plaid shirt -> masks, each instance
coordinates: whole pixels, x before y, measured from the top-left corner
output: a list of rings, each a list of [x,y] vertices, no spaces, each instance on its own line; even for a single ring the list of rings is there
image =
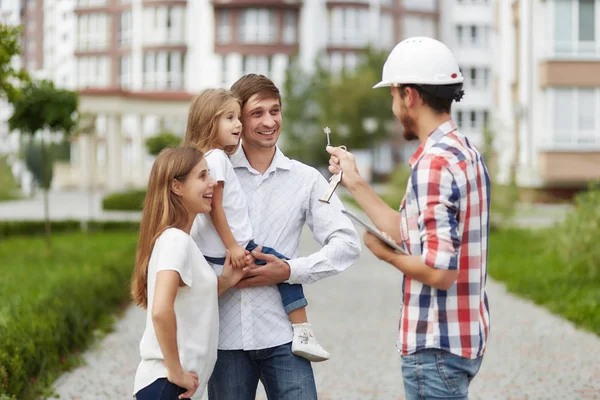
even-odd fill
[[[429,267],[450,270],[459,270],[457,281],[446,291],[437,289],[405,276],[403,280],[403,304],[399,329],[398,350],[405,355],[431,348],[441,349],[462,357],[472,359],[482,355],[485,351],[489,329],[489,309],[486,291],[488,238],[490,199],[490,181],[484,161],[475,146],[464,136],[458,132],[454,121],[449,121],[438,127],[418,149],[409,161],[412,171],[400,209],[403,247],[413,255],[418,255]]]

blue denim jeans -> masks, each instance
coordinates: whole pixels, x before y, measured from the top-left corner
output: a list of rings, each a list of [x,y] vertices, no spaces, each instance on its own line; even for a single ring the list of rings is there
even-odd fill
[[[269,400],[317,400],[316,387],[311,363],[307,360],[291,353],[291,342],[283,345],[265,349],[245,351],[241,350],[218,350],[218,358],[213,373],[208,384],[208,400],[255,400],[259,380],[262,382]]]
[[[304,295],[302,285],[298,284],[293,284],[281,283],[277,285],[282,298],[284,309],[287,314],[299,308],[305,307],[308,303]],[[262,246],[262,254],[270,254],[282,259],[289,260],[289,259],[272,248],[264,246]],[[214,264],[223,265],[225,261],[225,258],[218,258],[205,256],[206,260]],[[253,251],[258,245],[251,240],[246,247],[249,252]],[[254,262],[258,265],[264,265],[267,263],[263,260],[257,260]]]
[[[159,378],[151,384],[137,392],[135,396],[136,400],[178,400],[180,395],[186,392],[186,389],[180,387],[168,381],[167,378]]]
[[[429,400],[454,399],[468,400],[468,390],[470,382],[478,372],[482,362],[482,357],[475,359],[466,359],[438,349],[425,349],[410,355],[402,356],[402,373],[404,382],[405,396],[407,400]]]

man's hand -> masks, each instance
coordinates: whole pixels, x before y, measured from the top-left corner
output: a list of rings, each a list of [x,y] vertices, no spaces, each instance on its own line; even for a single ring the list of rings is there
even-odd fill
[[[238,288],[243,288],[261,286],[269,286],[284,282],[289,279],[291,271],[289,265],[283,260],[273,255],[261,253],[262,247],[258,247],[250,254],[257,260],[263,260],[267,263],[264,265],[256,265],[252,268],[248,270],[245,276],[235,287]]]
[[[367,231],[364,234],[363,239],[365,244],[374,255],[381,260],[389,263],[391,259],[397,255],[397,253],[374,235]],[[390,240],[394,241],[390,236],[383,232],[381,232],[382,235]]]
[[[355,158],[352,153],[340,147],[327,146],[326,151],[331,155],[328,169],[332,174],[336,174],[341,170],[343,170],[341,184],[347,188],[347,185],[357,181],[361,178],[356,165]]]

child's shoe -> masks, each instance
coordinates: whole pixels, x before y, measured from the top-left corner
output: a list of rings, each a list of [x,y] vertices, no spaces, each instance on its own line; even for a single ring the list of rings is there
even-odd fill
[[[292,353],[313,362],[327,361],[331,355],[325,350],[321,346],[317,341],[312,331],[311,325],[307,323],[301,324],[292,324],[294,333],[292,345]]]

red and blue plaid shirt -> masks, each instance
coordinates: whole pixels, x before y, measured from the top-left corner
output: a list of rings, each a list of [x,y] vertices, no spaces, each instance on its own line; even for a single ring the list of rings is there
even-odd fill
[[[405,276],[403,282],[403,305],[399,327],[398,348],[402,354],[410,354],[423,349],[441,349],[462,357],[472,359],[481,356],[485,351],[488,335],[490,318],[486,290],[489,217],[490,205],[490,179],[482,157],[475,147],[466,137],[459,133],[454,122],[450,121],[436,128],[410,159],[412,171],[400,209],[403,247],[413,255],[419,255],[425,264],[432,268],[459,271],[457,281],[447,290],[437,289]]]

